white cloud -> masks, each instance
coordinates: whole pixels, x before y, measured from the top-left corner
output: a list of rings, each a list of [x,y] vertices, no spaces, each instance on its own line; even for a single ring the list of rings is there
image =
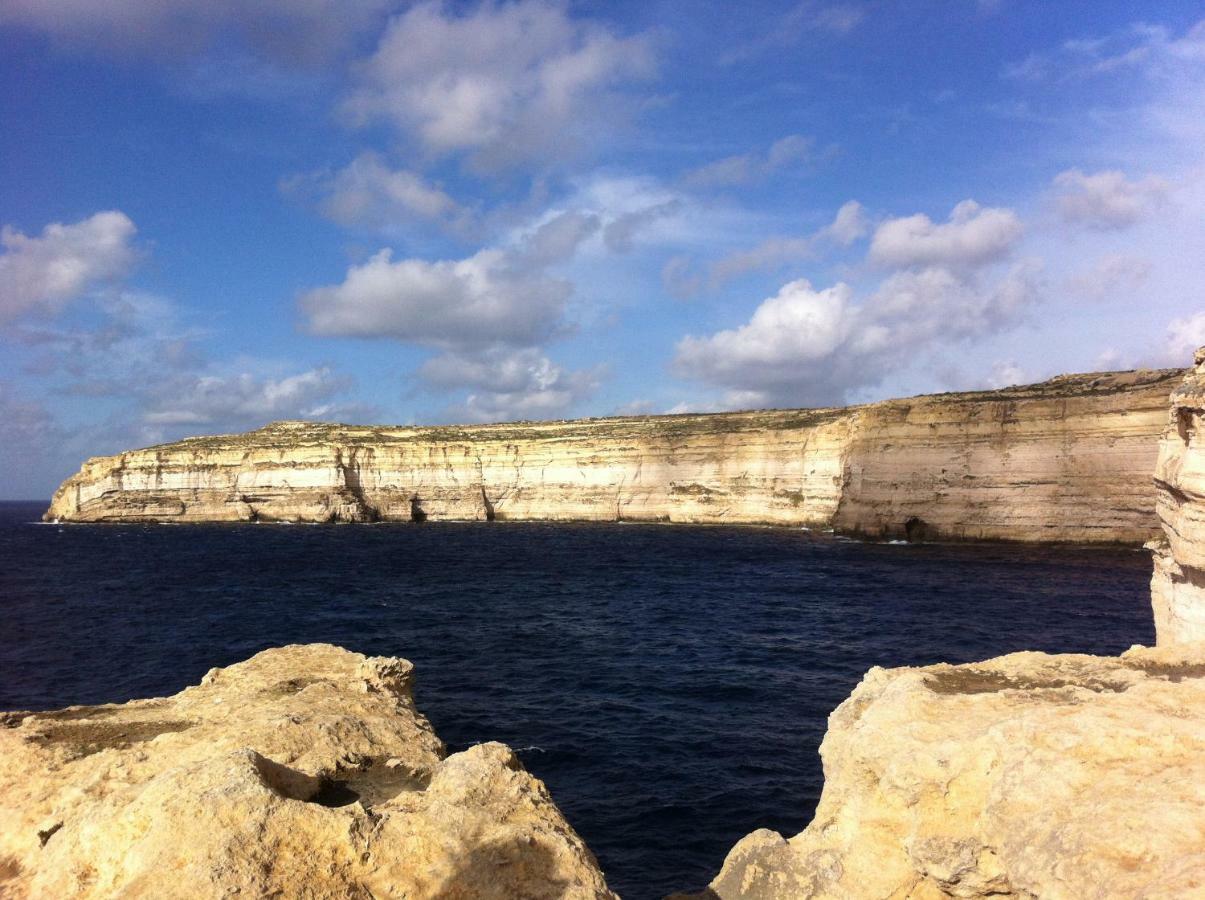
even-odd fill
[[[1130,254],[1107,253],[1092,262],[1089,266],[1066,279],[1066,285],[1070,291],[1093,300],[1112,298],[1132,299],[1132,295],[1148,281],[1154,268],[1153,263],[1147,258]]]
[[[331,416],[337,408],[328,401],[349,388],[351,382],[325,366],[283,377],[264,377],[250,371],[242,371],[231,374],[184,374],[167,380],[157,386],[147,400],[143,421],[151,425],[172,426],[207,426],[219,423],[225,427],[240,428],[256,427],[274,419],[291,418],[323,418]]]
[[[415,138],[433,154],[467,153],[478,168],[496,170],[531,160],[558,159],[577,147],[604,136],[616,120],[622,89],[653,74],[652,43],[644,36],[622,37],[603,25],[571,19],[563,5],[542,0],[522,0],[504,4],[486,2],[461,16],[440,2],[423,2],[391,20],[373,56],[358,66],[359,86],[346,100],[345,109],[359,123],[384,118]]]
[[[536,348],[507,349],[494,348],[477,354],[444,353],[429,360],[420,368],[419,375],[427,384],[437,389],[471,389],[465,401],[449,410],[454,417],[474,421],[503,421],[557,417],[567,414],[575,405],[594,395],[603,373],[600,369],[568,371],[557,365]]]
[[[856,201],[848,201],[838,211],[833,221],[810,235],[798,237],[774,236],[752,248],[730,254],[714,262],[709,269],[709,285],[714,289],[734,278],[751,271],[771,270],[790,263],[813,258],[825,244],[848,246],[864,236],[870,228],[864,208]]]
[[[815,139],[797,134],[784,137],[773,143],[765,153],[749,153],[727,157],[691,170],[683,176],[683,182],[688,186],[694,188],[741,186],[767,177],[788,167],[805,165],[815,160]]]
[[[254,50],[284,62],[317,61],[345,47],[353,37],[378,21],[392,0],[257,0],[251,3],[236,0],[11,0],[0,3],[0,24],[14,24],[44,33],[65,44],[122,53],[136,53],[175,59],[182,53],[204,52],[220,36],[233,33]]]
[[[1087,174],[1077,168],[1059,173],[1053,180],[1058,211],[1064,220],[1102,230],[1117,230],[1126,228],[1151,215],[1166,199],[1171,185],[1157,176],[1148,176],[1140,180],[1129,180],[1122,171],[1110,170]]]
[[[1021,221],[1012,210],[1001,208],[984,208],[971,199],[956,204],[947,223],[937,224],[923,214],[887,220],[878,226],[871,243],[870,258],[875,263],[891,267],[932,266],[976,267],[999,261],[1009,254],[1024,234]]]
[[[521,237],[518,255],[526,265],[534,269],[539,269],[565,261],[574,255],[581,243],[597,232],[602,225],[597,214],[573,210],[554,214],[532,230]]]
[[[572,287],[570,283],[515,264],[513,257],[496,249],[483,250],[465,259],[430,262],[419,259],[391,260],[391,251],[385,248],[364,263],[349,269],[343,283],[309,290],[299,300],[312,332],[323,336],[384,337],[439,347],[488,346],[498,344],[521,346],[542,342],[556,331]]]
[[[1196,350],[1205,345],[1205,311],[1173,320],[1168,327],[1167,351],[1165,359],[1167,365],[1188,367],[1192,362]]]
[[[878,383],[922,354],[938,352],[941,347],[995,333],[1016,324],[1038,297],[1040,276],[1033,263],[1022,263],[994,281],[977,275],[939,267],[895,273],[860,303],[844,282],[818,291],[806,280],[792,281],[758,307],[747,324],[703,337],[687,336],[678,343],[674,367],[678,374],[750,394],[743,399],[786,405],[824,404],[844,401],[851,390]]]
[[[325,216],[342,225],[392,231],[416,223],[434,223],[455,234],[467,234],[474,226],[474,216],[440,187],[431,183],[420,174],[407,169],[392,169],[377,153],[365,152],[339,171],[317,172],[290,178],[281,183],[284,193],[314,196]]]
[[[720,58],[721,65],[730,65],[750,59],[772,50],[789,47],[801,41],[805,34],[811,33],[829,36],[843,36],[854,30],[865,19],[865,12],[862,6],[846,3],[825,4],[816,0],[801,0],[783,15],[776,18],[761,36],[737,45]]]
[[[0,321],[7,321],[29,312],[53,314],[91,289],[124,276],[136,261],[136,253],[131,243],[136,231],[134,224],[124,213],[108,210],[73,224],[53,223],[45,227],[39,236],[30,237],[8,226],[0,230]]]
[[[637,235],[660,220],[677,215],[684,206],[682,200],[676,198],[642,207],[633,211],[621,213],[608,223],[604,232],[604,241],[609,250],[616,253],[629,253],[634,248]]]

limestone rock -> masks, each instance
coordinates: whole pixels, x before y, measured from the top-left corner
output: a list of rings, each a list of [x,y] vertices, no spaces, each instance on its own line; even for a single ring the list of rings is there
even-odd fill
[[[747,900],[978,897],[1057,898],[1205,898],[1205,644],[1153,649],[1135,648],[1118,658],[1018,653],[971,665],[871,670],[852,694],[832,715],[821,750],[826,784],[813,822],[789,841],[770,831],[756,831],[735,846],[706,896]]]
[[[406,660],[367,658],[327,644],[269,649],[238,665],[211,671],[200,684],[168,698],[40,713],[4,713],[0,735],[0,896],[19,898],[197,898],[281,896],[319,898],[612,898],[591,854],[559,813],[544,787],[500,744],[483,744],[445,758],[442,744],[414,706],[410,687],[412,667]]]
[[[1205,640],[1205,433],[1205,347],[1196,353],[1195,365],[1172,395],[1170,420],[1160,442],[1155,477],[1157,496],[1156,508],[1163,527],[1164,538],[1153,543],[1155,566],[1152,582],[1152,598],[1158,644]]]
[[[45,518],[64,521],[279,521],[340,522],[460,519],[651,521],[796,525],[885,538],[940,538],[1143,543],[1159,533],[1149,481],[1170,392],[1183,373],[1165,370],[1065,376],[1040,384],[1002,390],[926,396],[846,408],[618,418],[446,428],[346,426],[283,421],[243,435],[205,437],[89,460],[57,490]]]

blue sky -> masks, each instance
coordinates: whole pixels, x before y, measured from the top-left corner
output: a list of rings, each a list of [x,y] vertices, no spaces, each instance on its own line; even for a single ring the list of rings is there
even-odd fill
[[[1205,27],[1199,3],[1022,2],[1018,0],[867,2],[400,3],[389,0],[160,0],[5,0],[0,14],[0,497],[43,497],[86,456],[293,417],[366,422],[456,422],[847,403],[920,392],[1002,386],[1069,371],[1185,364],[1205,335]]]

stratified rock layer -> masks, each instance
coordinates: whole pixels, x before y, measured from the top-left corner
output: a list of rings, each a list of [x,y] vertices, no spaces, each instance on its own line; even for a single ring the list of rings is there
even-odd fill
[[[1155,479],[1158,515],[1163,525],[1164,537],[1153,545],[1155,564],[1152,586],[1152,599],[1158,644],[1205,640],[1205,433],[1205,347],[1196,354],[1195,365],[1172,395],[1170,421],[1160,443]]]
[[[242,435],[206,437],[90,460],[56,492],[46,518],[68,521],[356,521],[429,519],[602,520],[790,524],[881,537],[1133,542],[1147,541],[1158,533],[1150,484],[1157,437],[1166,422],[1167,396],[1183,374],[1178,370],[1067,376],[1036,385],[997,391],[927,396],[850,408],[604,419],[454,428],[363,427],[284,422]]]
[[[790,841],[769,830],[754,832],[736,845],[707,895],[732,900],[983,897],[1049,898],[1188,898],[1205,896],[1205,646],[1134,650],[1119,658],[1019,653],[972,665],[872,670],[832,716],[821,750],[826,784],[813,822]]]
[[[592,856],[560,814],[541,782],[527,774],[508,748],[487,743],[444,758],[442,744],[414,707],[410,690],[411,664],[401,659],[368,658],[325,644],[266,650],[244,663],[211,671],[200,684],[172,697],[43,713],[4,713],[0,730],[0,896],[19,898],[223,898],[227,897],[372,898],[612,898]]]

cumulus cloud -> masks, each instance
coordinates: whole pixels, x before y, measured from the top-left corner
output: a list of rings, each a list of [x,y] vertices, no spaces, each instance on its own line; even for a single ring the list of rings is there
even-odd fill
[[[374,54],[358,67],[358,86],[346,100],[345,110],[355,123],[385,119],[416,139],[432,154],[467,153],[476,167],[492,171],[532,160],[558,159],[568,151],[603,136],[621,109],[623,89],[654,74],[652,43],[644,36],[623,37],[604,25],[572,19],[563,5],[542,0],[520,0],[504,4],[487,2],[462,15],[440,2],[422,2],[391,20]]]
[[[1119,230],[1131,226],[1150,215],[1165,201],[1170,187],[1167,181],[1155,176],[1148,176],[1139,180],[1129,180],[1122,171],[1110,170],[1087,174],[1077,168],[1059,173],[1053,180],[1057,208],[1064,221],[1104,230]]]
[[[870,259],[877,264],[892,267],[933,266],[975,267],[999,261],[1010,253],[1022,237],[1023,229],[1020,219],[1012,210],[1003,208],[985,208],[969,198],[956,205],[946,223],[934,223],[928,216],[921,214],[887,220],[879,225],[873,236],[870,249]]]
[[[986,335],[1015,324],[1039,295],[1038,271],[1025,262],[995,280],[939,267],[895,273],[861,301],[844,282],[819,291],[806,280],[792,281],[758,306],[747,324],[703,337],[687,336],[678,343],[674,366],[678,374],[745,393],[745,400],[761,399],[762,404],[798,405],[842,402],[851,390],[878,383],[895,369],[908,364],[917,354],[931,352],[942,345]]]
[[[760,180],[789,167],[803,166],[814,161],[816,157],[815,139],[798,134],[786,136],[773,143],[765,153],[749,153],[730,156],[691,170],[683,176],[684,184],[693,188],[728,187],[745,185]]]
[[[752,271],[771,270],[793,262],[814,258],[825,245],[849,246],[869,232],[869,224],[864,207],[857,201],[848,201],[839,210],[831,223],[809,235],[801,236],[774,236],[749,249],[732,253],[717,260],[710,266],[708,284],[714,289],[734,278]],[[679,281],[680,289],[690,282]]]
[[[465,259],[430,262],[419,259],[392,260],[391,250],[382,249],[363,264],[351,267],[342,283],[314,289],[301,296],[300,304],[312,332],[321,336],[384,337],[440,347],[488,346],[493,344],[528,345],[544,341],[556,331],[572,287],[570,282],[516,265],[511,255],[496,249],[485,249]]]
[[[450,411],[454,417],[470,421],[503,421],[557,417],[566,414],[577,404],[589,398],[597,389],[604,371],[598,368],[568,372],[535,348],[493,348],[478,354],[444,353],[426,361],[419,371],[420,378],[433,388],[446,390],[466,388],[471,391],[463,403],[453,406]]]
[[[137,258],[132,243],[136,230],[133,222],[120,211],[106,211],[72,224],[53,223],[45,227],[39,236],[30,237],[8,226],[0,231],[0,322],[10,321],[28,312],[52,314],[97,286],[118,279],[127,273]]]
[[[364,152],[341,170],[310,173],[285,179],[281,185],[283,192],[315,200],[326,217],[342,225],[390,231],[401,229],[416,223],[432,223],[451,233],[462,235],[471,232],[475,216],[441,188],[410,169],[393,169],[376,153]]]
[[[181,53],[202,52],[220,36],[233,33],[253,50],[286,62],[317,61],[346,47],[353,37],[379,21],[393,0],[260,0],[250,3],[233,0],[111,0],[8,0],[0,5],[0,24],[18,25],[45,34],[68,45],[114,52],[176,57]]]

